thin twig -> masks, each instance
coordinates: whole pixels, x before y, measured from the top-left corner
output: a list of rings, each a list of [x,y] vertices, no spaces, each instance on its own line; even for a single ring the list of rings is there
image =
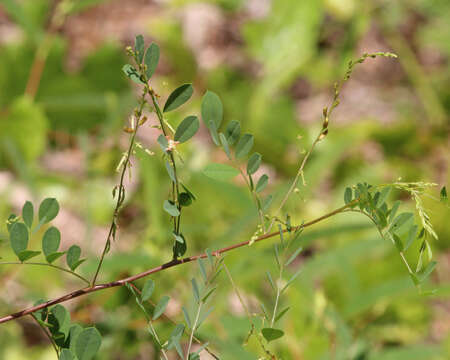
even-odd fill
[[[48,331],[48,329],[42,325],[34,314],[30,314],[30,315],[33,319],[35,321],[45,334],[47,338],[48,338],[54,349],[57,355],[58,358],[59,356],[59,351],[57,346],[55,342]]]
[[[30,307],[20,311],[1,318],[0,319],[0,324],[22,317],[39,310],[56,304],[65,302],[73,299],[82,296],[98,291],[114,287],[123,286],[127,283],[143,278],[149,275],[163,271],[169,268],[194,261],[200,258],[206,258],[208,257],[206,253],[201,254],[181,259],[176,259],[140,273],[126,278],[107,283],[92,286],[76,290],[62,296],[38,305]],[[294,231],[300,228],[308,227],[342,212],[346,209],[356,204],[359,200],[357,199],[333,211],[311,221],[298,226],[292,227],[290,231]],[[216,256],[237,248],[243,247],[249,244],[251,240],[241,242],[231,245],[212,252],[212,255]],[[279,231],[265,234],[255,239],[255,243],[261,241],[280,235]],[[284,228],[283,233],[289,232]]]

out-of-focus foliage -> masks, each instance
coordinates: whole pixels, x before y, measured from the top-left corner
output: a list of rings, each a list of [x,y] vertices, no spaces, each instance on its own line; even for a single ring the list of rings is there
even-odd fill
[[[44,197],[58,197],[62,209],[58,217],[62,251],[76,242],[90,253],[81,270],[84,276],[93,273],[113,207],[111,192],[118,162],[125,147],[122,129],[135,103],[134,91],[120,69],[126,61],[123,47],[131,44],[136,33],[143,33],[148,44],[153,40],[161,46],[161,58],[152,84],[164,102],[171,91],[181,83],[193,82],[194,96],[182,110],[165,115],[174,128],[188,115],[200,115],[200,101],[207,88],[220,95],[224,106],[224,124],[235,119],[256,136],[254,150],[263,155],[262,170],[270,175],[269,188],[278,204],[319,126],[322,109],[331,99],[333,81],[341,78],[349,60],[369,51],[392,51],[399,55],[398,62],[383,59],[367,62],[344,87],[341,104],[329,126],[329,134],[313,154],[305,170],[305,183],[286,205],[295,225],[342,205],[345,187],[360,182],[427,181],[445,185],[449,181],[450,35],[448,1],[266,0],[229,0],[145,2],[139,1],[81,1],[69,9],[63,25],[45,41],[53,2],[48,0],[1,0],[0,11],[0,219],[19,209],[27,198],[38,204]],[[286,269],[289,274],[304,269],[284,297],[291,309],[281,322],[285,336],[271,347],[282,359],[446,359],[450,357],[449,208],[428,197],[423,205],[428,209],[440,241],[430,242],[439,264],[429,286],[438,290],[433,297],[419,296],[391,243],[384,242],[366,218],[347,213],[303,232],[303,254]],[[145,270],[172,258],[171,226],[161,204],[167,196],[167,174],[156,139],[156,118],[151,113],[138,141],[158,154],[150,157],[143,149],[136,152],[117,239],[105,261],[102,280],[111,280]],[[224,162],[224,155],[214,149],[203,125],[191,144],[178,146],[185,162],[181,171],[198,198],[183,215],[184,235],[189,239],[189,255],[251,238],[257,221],[252,200],[240,183],[218,183],[203,174],[207,163]],[[104,338],[98,359],[152,359],[153,346],[144,317],[126,288],[106,291],[68,303],[72,319],[88,327],[95,323]],[[198,333],[225,359],[254,359],[261,355],[257,343],[244,344],[250,325],[225,275],[219,277],[213,312]],[[81,285],[76,280],[44,268],[1,266],[1,316],[44,297],[61,294]],[[260,301],[270,307],[271,293],[264,271],[274,269],[271,243],[262,243],[226,255],[226,263],[252,311],[259,311]],[[39,328],[26,319],[0,326],[0,359],[48,359],[54,356]],[[198,271],[195,266],[185,265],[154,275],[156,297],[172,296],[166,312],[175,319],[183,319],[181,305],[191,306],[190,278]],[[49,45],[35,95],[25,94],[36,54],[44,54],[47,40]],[[159,319],[154,324],[164,339],[172,332],[171,324]],[[411,245],[411,260],[415,259],[420,244]],[[0,240],[7,240],[6,226],[0,226]],[[390,201],[406,195],[393,191]],[[0,256],[8,259],[0,241]]]

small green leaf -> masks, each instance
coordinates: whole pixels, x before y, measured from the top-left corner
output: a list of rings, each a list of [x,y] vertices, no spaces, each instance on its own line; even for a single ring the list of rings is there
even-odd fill
[[[268,183],[268,179],[269,179],[268,175],[264,174],[259,178],[259,179],[256,185],[255,190],[256,192],[260,192],[264,190],[266,187]]]
[[[145,54],[144,62],[146,66],[146,75],[147,79],[150,79],[154,73],[158,64],[159,60],[160,54],[159,46],[157,44],[153,43],[152,43],[147,50]]]
[[[233,145],[239,140],[241,129],[239,121],[233,120],[229,122],[225,131],[226,140],[231,147]]]
[[[198,258],[198,262],[200,270],[200,272],[205,283],[207,282],[207,275],[205,267],[202,259],[200,258]]]
[[[65,348],[60,352],[58,360],[75,360],[74,356],[70,350]]]
[[[412,225],[414,226],[411,226],[408,232],[408,234],[406,242],[404,249],[406,251],[415,240],[417,238],[417,234],[418,226],[416,225]]]
[[[281,338],[284,334],[285,333],[281,330],[273,328],[263,328],[261,331],[264,337],[268,342]]]
[[[304,248],[300,247],[291,255],[291,256],[285,264],[285,266],[287,266],[291,264],[297,257],[302,250]]]
[[[19,218],[14,214],[10,214],[6,222],[7,224],[7,228],[8,232],[10,232],[13,225],[19,221]]]
[[[142,301],[146,301],[149,300],[154,290],[155,286],[155,284],[153,280],[150,279],[146,281],[142,290],[141,297]]]
[[[81,248],[77,245],[72,245],[68,250],[66,256],[66,262],[70,269],[73,271],[81,264],[79,259],[81,254]]]
[[[231,161],[231,153],[229,147],[229,145],[225,136],[223,133],[220,133],[219,136],[221,144],[229,160],[230,159]]]
[[[187,246],[186,241],[182,233],[178,234],[179,235],[174,234],[176,241],[174,242],[173,249],[174,258],[176,258],[180,257],[184,255],[187,249]]]
[[[163,206],[164,210],[169,214],[174,217],[176,217],[180,215],[180,213],[177,207],[173,202],[169,200],[165,200]]]
[[[220,146],[220,141],[219,137],[215,123],[211,120],[209,124],[209,130],[211,137],[213,141],[216,146]]]
[[[179,87],[172,92],[169,96],[165,104],[163,112],[168,112],[173,110],[177,108],[182,105],[189,100],[193,93],[193,89],[192,84],[187,83],[189,84],[184,84]]]
[[[228,165],[216,163],[212,163],[207,165],[203,171],[204,175],[215,180],[223,181],[227,181],[230,180],[239,174],[239,171],[233,167],[232,167]]]
[[[186,323],[189,328],[191,328],[192,327],[191,322],[188,311],[187,310],[183,305],[182,310]]]
[[[413,213],[402,213],[396,217],[392,223],[390,227],[390,231],[396,231],[402,227],[406,222],[412,219],[413,219]]]
[[[235,155],[237,159],[239,159],[245,157],[249,152],[253,146],[254,140],[254,139],[253,135],[249,134],[244,134],[240,139],[236,146]]]
[[[71,321],[70,318],[70,314],[65,307],[58,304],[51,308],[50,313],[49,311],[48,322],[53,326],[50,329],[53,334],[62,333],[66,337],[69,333]]]
[[[174,140],[183,143],[190,139],[191,138],[195,135],[199,128],[199,121],[197,117],[198,116],[188,116],[181,122],[177,128],[174,136]]]
[[[191,205],[193,200],[191,196],[186,192],[183,192],[179,194],[178,201],[181,206],[186,207]]]
[[[247,174],[250,175],[254,174],[258,169],[261,163],[262,156],[258,153],[254,153],[249,159],[247,165]]]
[[[345,190],[344,196],[344,200],[345,204],[347,204],[351,202],[352,200],[353,192],[351,188],[349,187],[348,186]]]
[[[195,195],[183,184],[181,182],[181,184],[183,188],[189,195],[194,202],[196,199]]]
[[[290,307],[286,307],[286,308],[279,312],[277,316],[275,318],[275,322],[279,321],[285,314],[289,311]]]
[[[201,301],[200,300],[200,298],[199,289],[196,281],[194,277],[191,281],[193,290],[194,296],[197,302]]]
[[[445,186],[443,186],[440,191],[440,201],[443,202],[447,202],[448,200],[448,198],[447,191]]]
[[[59,231],[56,227],[51,227],[44,233],[42,241],[42,247],[44,254],[46,257],[51,254],[56,252],[59,248],[61,235]]]
[[[163,296],[160,300],[155,307],[153,315],[152,320],[155,320],[159,318],[164,312],[169,302],[170,298],[169,296]]]
[[[394,218],[397,212],[400,205],[401,205],[401,201],[397,200],[392,207],[389,212],[389,219],[391,222]]]
[[[206,293],[201,299],[202,302],[206,302],[208,298],[209,298],[211,294],[212,295],[217,288],[218,287],[213,287],[215,288],[212,288],[207,292]]]
[[[402,252],[404,248],[403,245],[402,241],[401,240],[396,234],[392,234],[394,242],[399,252]]]
[[[206,254],[209,262],[212,267],[214,264],[213,256],[211,251],[208,247],[205,251]]]
[[[276,287],[272,277],[269,271],[266,271],[266,275],[271,286],[274,291],[276,291]]]
[[[270,206],[272,202],[273,198],[273,197],[271,194],[269,195],[263,200],[262,205],[262,207],[261,205],[263,211],[269,210],[268,209]]]
[[[391,191],[391,187],[389,185],[388,187],[384,187],[381,191],[380,195],[375,205],[377,206],[375,207],[379,207],[384,204],[386,200],[389,195],[390,191]]]
[[[167,138],[162,134],[161,133],[157,139],[157,141],[163,151],[166,152],[168,148],[169,143],[168,142]]]
[[[131,65],[129,64],[125,64],[122,68],[122,70],[128,78],[129,78],[134,82],[138,84],[145,84],[141,79],[141,77],[137,70]]]
[[[40,251],[24,250],[18,254],[19,261],[23,262],[32,258],[42,253]]]
[[[429,262],[423,271],[419,274],[417,275],[419,276],[420,282],[424,282],[427,278],[433,271],[437,264],[437,262],[436,261],[432,261],[430,262]]]
[[[31,228],[33,222],[34,214],[33,204],[29,201],[26,201],[23,207],[22,212],[22,217],[24,221],[24,223],[29,227],[27,228]]]
[[[83,330],[83,329],[79,324],[75,324],[71,326],[69,330],[69,335],[68,339],[70,342],[69,348],[72,353],[75,353],[76,340],[79,335]]]
[[[219,129],[222,121],[223,115],[223,106],[221,101],[218,95],[211,91],[207,91],[202,99],[201,110],[202,118],[206,126],[210,127],[211,120],[215,125],[216,129]]]
[[[100,334],[97,329],[93,327],[89,327],[82,330],[82,331],[78,336],[76,340],[75,350],[78,360],[89,360],[94,358],[100,348],[102,339]]]
[[[28,229],[27,227],[24,223],[18,222],[11,227],[10,234],[10,240],[11,246],[16,255],[19,255],[22,251],[26,250],[28,244],[29,236]]]
[[[136,54],[137,60],[138,58],[138,63],[141,64],[143,60],[145,49],[144,37],[141,35],[137,35],[135,38],[135,45],[134,50]]]
[[[172,165],[169,161],[166,161],[165,163],[167,172],[169,176],[172,181],[172,182],[176,183],[176,181],[174,169]]]
[[[51,264],[53,262],[65,254],[67,253],[65,252],[55,252],[46,256],[46,258],[47,262]]]
[[[301,273],[302,269],[299,269],[288,281],[282,289],[281,292],[282,293],[293,283],[300,273]]]
[[[38,215],[39,213],[39,221],[43,223],[47,223],[54,219],[57,215],[59,211],[59,205],[56,199],[54,198],[45,198],[40,205]]]

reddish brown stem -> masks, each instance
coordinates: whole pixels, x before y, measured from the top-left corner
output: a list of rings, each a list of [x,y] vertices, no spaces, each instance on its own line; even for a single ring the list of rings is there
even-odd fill
[[[25,316],[34,312],[51,306],[60,303],[65,302],[78,297],[101,290],[121,286],[134,281],[175,266],[194,261],[200,258],[207,258],[206,252],[198,255],[193,256],[182,259],[173,260],[138,274],[122,279],[77,290],[62,296],[46,302],[20,311],[4,317],[0,318],[0,324]],[[346,205],[300,226],[292,227],[290,231],[294,231],[302,227],[308,227],[337,214],[350,207],[356,204],[358,200],[354,200]],[[251,240],[248,240],[225,247],[216,251],[212,252],[214,256],[248,245]],[[277,236],[281,233],[278,231],[266,234],[265,234],[257,238],[254,242],[257,242]],[[288,229],[284,229],[283,232],[286,233]]]

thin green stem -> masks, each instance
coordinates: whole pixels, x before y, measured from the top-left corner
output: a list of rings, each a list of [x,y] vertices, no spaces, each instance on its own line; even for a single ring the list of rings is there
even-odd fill
[[[90,281],[84,277],[71,270],[52,264],[47,263],[31,262],[0,262],[0,265],[27,265],[44,266],[51,267],[70,274],[76,277],[85,282],[89,285]]]
[[[101,257],[94,276],[91,283],[91,286],[94,287],[101,268],[103,263],[104,258],[109,249],[111,241],[111,237],[114,241],[117,228],[117,220],[120,208],[125,198],[124,180],[126,171],[128,167],[133,150],[136,136],[137,132],[139,128],[142,114],[145,103],[145,97],[149,87],[145,86],[143,92],[141,96],[141,101],[140,106],[136,114],[134,127],[125,159],[122,165],[122,170],[119,183],[117,200],[112,219],[109,232],[102,252]]]
[[[158,336],[156,330],[155,330],[151,320],[149,320],[149,325],[155,338],[155,339],[157,342],[165,359],[168,360],[168,358],[167,354],[164,349]]]
[[[30,315],[45,334],[47,338],[48,338],[54,349],[58,359],[59,357],[59,350],[57,345],[49,333],[46,327],[43,326],[38,320],[34,314],[30,314]]]
[[[187,350],[186,356],[186,360],[189,360],[189,356],[191,348],[193,341],[194,335],[199,319],[203,302],[201,301],[200,300],[199,304],[195,319],[191,330],[191,333]]]

